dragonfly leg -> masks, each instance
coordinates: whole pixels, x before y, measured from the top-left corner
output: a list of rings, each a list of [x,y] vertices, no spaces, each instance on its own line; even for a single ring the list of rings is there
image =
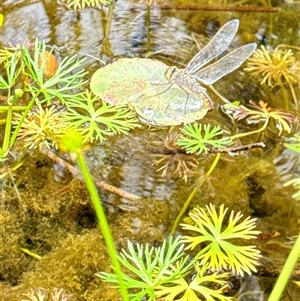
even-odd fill
[[[137,98],[134,102],[138,103],[140,99],[145,98],[149,99],[152,98],[153,98],[166,92],[173,84],[171,83],[157,84],[151,83],[152,86],[156,85],[161,87],[157,88],[150,88],[145,91],[145,93],[144,93]]]

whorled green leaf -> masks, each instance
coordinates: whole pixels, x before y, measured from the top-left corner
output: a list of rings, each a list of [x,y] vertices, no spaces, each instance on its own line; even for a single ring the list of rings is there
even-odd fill
[[[224,218],[227,212],[228,208],[224,209],[224,205],[221,205],[218,213],[214,205],[210,204],[210,206],[206,206],[206,210],[203,208],[196,208],[189,214],[195,225],[185,224],[180,224],[184,229],[196,232],[198,236],[182,236],[182,242],[189,244],[186,249],[192,249],[203,242],[207,246],[200,250],[196,257],[202,264],[207,264],[213,269],[221,270],[222,269],[231,269],[235,274],[243,276],[245,272],[250,275],[252,271],[256,271],[256,267],[261,252],[253,246],[238,246],[231,242],[232,239],[242,239],[246,240],[255,238],[260,232],[255,230],[255,219],[247,218],[240,222],[243,215],[239,212],[235,214],[234,211],[231,212],[227,226],[224,225]]]
[[[187,282],[185,278],[181,278],[175,279],[171,281],[165,285],[158,286],[155,290],[155,295],[158,297],[163,298],[164,301],[171,301],[175,300],[180,301],[217,300],[222,301],[232,301],[233,298],[224,295],[224,291],[225,291],[228,285],[225,279],[229,276],[229,273],[220,273],[216,272],[212,273],[207,273],[208,268],[209,269],[208,265],[202,265],[194,264],[194,266],[196,273],[191,281]],[[176,265],[170,268],[176,272]]]
[[[209,148],[221,148],[219,149],[226,147],[231,140],[227,137],[220,136],[223,134],[223,130],[218,126],[211,127],[211,125],[207,124],[203,125],[199,123],[194,123],[190,124],[184,126],[181,130],[182,134],[177,141],[177,144],[185,149],[189,153],[193,154],[208,153]]]
[[[126,134],[129,130],[138,126],[138,121],[134,113],[130,111],[127,107],[121,106],[111,106],[104,102],[98,97],[87,90],[83,93],[70,97],[65,100],[68,110],[62,114],[62,119],[67,123],[72,125],[82,136],[84,142],[92,142],[95,140],[103,141],[105,137],[115,134]]]
[[[75,55],[72,57],[66,57],[60,62],[58,68],[53,76],[47,78],[44,73],[44,68],[47,60],[45,54],[47,52],[45,42],[40,42],[36,38],[34,51],[33,55],[28,47],[22,47],[22,60],[26,67],[26,75],[31,78],[33,83],[25,89],[34,95],[41,95],[40,99],[40,103],[46,101],[49,106],[52,99],[57,97],[63,104],[65,99],[65,98],[71,95],[78,89],[82,88],[85,82],[84,77],[87,72],[81,67],[85,59],[80,59]]]
[[[67,2],[68,6],[71,7],[76,10],[79,9],[83,9],[86,7],[93,7],[103,5],[107,6],[112,4],[114,0],[64,0],[62,1]]]
[[[128,241],[128,251],[122,250],[121,254],[117,258],[123,266],[132,273],[123,274],[122,276],[124,283],[130,294],[130,300],[135,301],[140,301],[143,297],[147,297],[147,300],[152,301],[156,300],[155,288],[165,284],[170,283],[176,279],[183,278],[192,267],[192,263],[187,255],[183,251],[184,246],[180,242],[180,236],[175,239],[171,238],[168,241],[164,240],[163,244],[159,247],[151,247],[151,249],[147,243],[146,245],[134,244]],[[105,281],[118,284],[118,280],[116,274],[101,272],[96,274]],[[176,265],[176,270],[171,268]]]

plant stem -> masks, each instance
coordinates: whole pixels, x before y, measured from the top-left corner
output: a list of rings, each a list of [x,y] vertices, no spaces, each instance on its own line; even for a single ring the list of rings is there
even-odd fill
[[[17,126],[16,127],[10,140],[9,146],[8,150],[12,147],[16,139],[20,129],[23,123],[29,112],[33,106],[40,92],[39,92],[35,95],[34,95],[30,102],[27,106]]]
[[[230,138],[232,141],[239,138],[251,135],[257,133],[261,132],[266,129],[267,126],[269,121],[269,117],[267,117],[263,126],[260,128],[256,130],[248,132],[237,134],[230,137]]]
[[[113,51],[112,53],[109,41],[109,37],[111,29],[111,25],[112,21],[114,8],[115,4],[115,1],[112,1],[110,5],[109,5],[107,18],[104,27],[104,37],[102,43],[102,52],[112,57],[113,55]]]
[[[176,218],[173,224],[172,228],[170,232],[170,236],[174,235],[175,232],[182,218],[189,206],[194,196],[197,191],[198,187],[200,187],[201,187],[205,180],[204,176],[203,178],[201,178],[199,185],[193,189],[193,190],[184,204]],[[205,176],[207,176],[211,175],[211,174],[215,168],[220,158],[221,154],[219,153],[218,153],[215,158],[212,164],[207,172]]]
[[[11,132],[12,122],[12,113],[13,113],[12,109],[12,105],[8,105],[7,115],[6,122],[4,137],[3,141],[2,154],[3,157],[6,157],[10,147],[9,146]]]
[[[0,106],[0,112],[4,112],[9,110],[10,108],[11,107],[12,111],[24,111],[27,107],[28,106]]]
[[[81,151],[76,151],[77,159],[77,163],[81,171],[87,187],[92,200],[93,205],[95,209],[99,225],[103,234],[110,258],[119,282],[121,296],[123,301],[129,301],[128,296],[126,288],[123,281],[121,268],[118,260],[116,255],[117,253],[114,243],[112,235],[108,224],[106,218],[103,208],[91,175],[86,164],[84,157]]]
[[[21,246],[20,250],[29,255],[33,257],[34,258],[38,259],[39,261],[42,257],[41,256],[35,253],[28,250],[29,249],[23,248]]]
[[[269,297],[268,301],[277,301],[279,300],[292,272],[297,261],[300,257],[300,232],[298,236],[298,237],[292,249],[284,266],[283,269],[280,274],[270,296]]]
[[[109,184],[94,177],[93,176],[93,180],[96,185],[97,186],[120,196],[128,199],[132,201],[142,201],[143,198],[139,196],[132,194],[112,185]],[[46,148],[42,148],[40,151],[46,155],[51,159],[69,171],[75,176],[81,178],[81,176],[79,170],[75,167],[53,153],[53,152]]]

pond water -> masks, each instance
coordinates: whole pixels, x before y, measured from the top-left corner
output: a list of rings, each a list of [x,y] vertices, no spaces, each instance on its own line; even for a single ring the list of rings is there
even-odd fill
[[[271,124],[265,131],[239,139],[238,145],[264,141],[265,148],[252,149],[232,154],[223,153],[211,176],[205,176],[215,158],[215,153],[198,156],[182,154],[172,146],[172,141],[179,132],[179,127],[151,127],[144,124],[127,135],[115,135],[85,150],[85,156],[92,175],[98,182],[99,194],[104,205],[117,248],[126,248],[127,240],[158,245],[169,235],[175,219],[193,189],[198,187],[189,208],[211,202],[219,206],[223,204],[231,210],[240,211],[246,216],[257,217],[257,228],[267,237],[276,231],[281,235],[271,240],[263,239],[252,243],[257,245],[263,256],[258,273],[239,279],[236,291],[236,300],[267,300],[278,275],[291,248],[290,239],[299,234],[300,218],[300,205],[292,197],[296,190],[291,186],[283,186],[286,181],[300,175],[300,156],[283,146],[300,129],[297,121],[289,135],[285,132],[279,135],[275,124]],[[172,7],[168,1],[153,4],[148,12],[145,2],[117,1],[110,20],[107,7],[74,10],[61,1],[48,0],[40,1],[4,0],[1,9],[5,19],[0,36],[1,48],[21,42],[33,43],[36,37],[55,49],[56,56],[60,59],[76,54],[85,59],[83,66],[88,72],[85,78],[89,80],[95,71],[119,58],[149,58],[183,68],[202,47],[207,44],[221,26],[231,19],[239,19],[241,25],[229,49],[253,42],[271,49],[281,44],[300,47],[300,27],[299,23],[300,5],[290,1],[282,2],[274,1],[268,6],[262,1],[215,1],[213,7],[210,1],[172,1]],[[67,300],[119,300],[118,292],[95,276],[97,271],[109,271],[110,265],[102,237],[99,233],[93,209],[84,183],[55,161],[37,150],[30,150],[20,168],[10,171],[1,181],[1,256],[2,266],[0,272],[2,300],[21,300],[26,298],[22,294],[32,289],[43,289],[49,296],[56,287],[74,295]],[[283,110],[299,118],[300,94],[299,82],[293,86],[298,104],[293,102],[290,90],[260,85],[259,78],[250,76],[240,68],[217,82],[214,86],[223,97],[232,101],[237,100],[248,106],[250,99],[256,103],[261,99],[271,107]],[[204,124],[220,125],[226,130],[248,132],[258,128],[256,124],[239,123],[238,128],[221,109],[222,101],[216,94],[207,90],[214,103],[214,107],[200,122]],[[188,176],[186,180],[175,173],[174,162],[195,162],[199,164]],[[292,281],[288,286],[282,300],[299,300],[300,290]],[[39,260],[20,251],[20,246],[43,257]],[[21,140],[11,152],[16,156],[23,151]],[[299,263],[292,276],[294,280],[300,280],[300,268]],[[67,162],[71,162],[67,154],[53,151]],[[163,170],[156,171],[165,164],[169,167],[165,176],[161,176]],[[118,189],[118,193],[113,193],[106,184]],[[237,7],[240,2],[246,8],[243,12]],[[296,60],[300,59],[299,49],[295,52]],[[161,165],[155,165],[156,160],[162,160]],[[5,129],[1,128],[1,140]],[[176,234],[182,233],[179,226]]]

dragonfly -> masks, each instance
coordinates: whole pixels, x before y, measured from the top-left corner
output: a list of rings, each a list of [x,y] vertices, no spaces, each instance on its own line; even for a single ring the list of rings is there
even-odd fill
[[[207,93],[206,88],[202,85],[209,86],[228,74],[240,67],[247,58],[255,51],[257,44],[251,43],[244,45],[234,50],[219,60],[207,66],[206,65],[224,52],[229,46],[237,32],[239,25],[239,20],[233,19],[223,25],[208,44],[194,56],[184,69],[179,69],[173,66],[166,69],[164,75],[165,80],[164,83],[153,84],[153,87],[128,104],[134,109],[142,120],[148,123],[156,125],[178,125],[182,123],[189,123],[204,117],[207,112],[213,108],[213,102]]]

